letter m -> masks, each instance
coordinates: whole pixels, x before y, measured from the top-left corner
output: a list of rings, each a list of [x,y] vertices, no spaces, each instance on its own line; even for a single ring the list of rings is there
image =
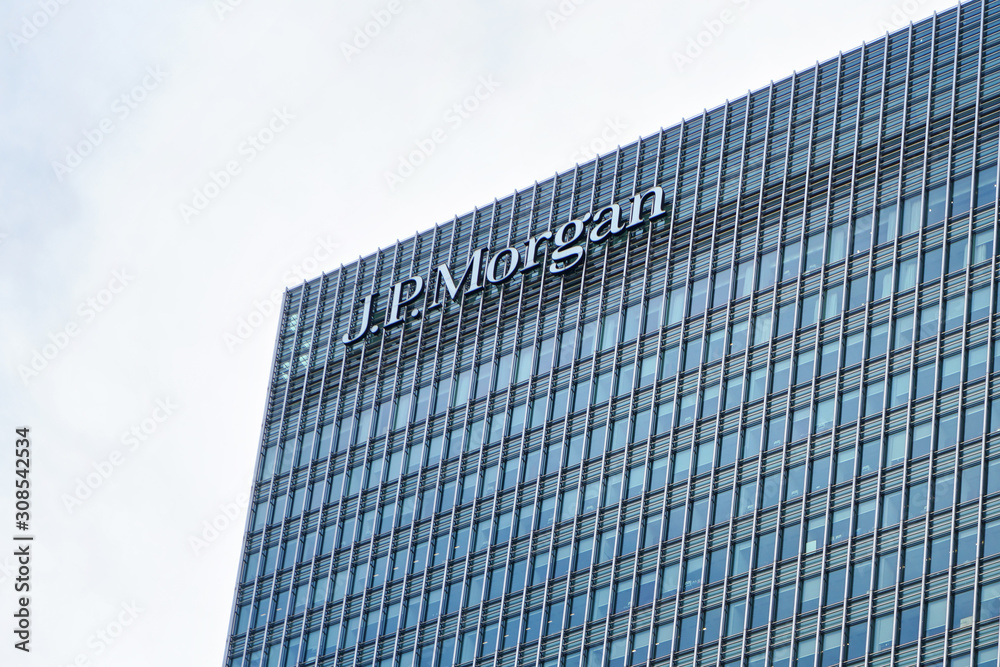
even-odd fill
[[[442,306],[441,288],[443,287],[449,299],[455,301],[466,282],[470,283],[464,290],[464,294],[471,294],[483,289],[482,276],[483,257],[487,250],[486,246],[473,251],[459,281],[456,283],[447,265],[443,263],[437,267],[437,279],[434,290],[434,302],[427,308],[434,309]]]

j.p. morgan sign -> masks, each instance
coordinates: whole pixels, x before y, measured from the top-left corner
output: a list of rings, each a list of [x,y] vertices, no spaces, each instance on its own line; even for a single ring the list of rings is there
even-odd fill
[[[491,254],[486,246],[472,252],[459,278],[444,263],[435,269],[436,277],[425,279],[420,276],[410,277],[393,284],[382,326],[376,323],[377,294],[370,294],[363,299],[359,313],[354,320],[354,328],[343,336],[343,344],[350,346],[373,334],[402,325],[408,319],[416,319],[425,313],[441,308],[445,299],[456,301],[463,295],[473,294],[483,289],[486,283],[502,286],[519,271],[524,274],[537,270],[548,270],[551,275],[561,275],[580,265],[586,257],[588,245],[601,243],[667,215],[662,187],[654,187],[629,199],[628,218],[623,215],[622,206],[615,202],[580,219],[571,220],[550,231],[543,232],[524,240],[524,250],[510,245]],[[424,298],[424,308],[414,307]],[[425,286],[433,281],[433,288],[425,291]]]

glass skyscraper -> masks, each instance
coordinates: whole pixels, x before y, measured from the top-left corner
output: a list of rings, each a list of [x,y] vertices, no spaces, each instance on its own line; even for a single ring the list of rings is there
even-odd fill
[[[996,666],[1000,636],[1000,332],[997,247],[997,166],[1000,135],[1000,0],[971,1],[447,222],[286,292],[227,649],[227,667],[356,666],[367,667],[713,665],[885,665]]]

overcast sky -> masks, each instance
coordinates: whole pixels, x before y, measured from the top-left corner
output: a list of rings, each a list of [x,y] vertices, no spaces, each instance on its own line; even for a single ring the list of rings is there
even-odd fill
[[[0,143],[0,485],[0,662],[5,664],[138,666],[221,665],[263,412],[282,290],[591,158],[691,117],[956,3],[927,0],[719,0],[700,2],[617,0],[459,1],[175,0],[168,2],[9,0],[0,7]],[[13,650],[14,428],[32,428],[33,639],[30,657]]]

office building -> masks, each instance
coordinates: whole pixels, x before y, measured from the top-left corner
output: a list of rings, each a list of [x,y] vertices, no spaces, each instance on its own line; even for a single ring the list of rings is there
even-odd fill
[[[1000,627],[1000,358],[997,275],[997,166],[1000,135],[1000,0],[968,2],[482,207],[286,292],[227,651],[227,666],[356,665],[364,667],[714,665],[887,665],[996,666]]]

